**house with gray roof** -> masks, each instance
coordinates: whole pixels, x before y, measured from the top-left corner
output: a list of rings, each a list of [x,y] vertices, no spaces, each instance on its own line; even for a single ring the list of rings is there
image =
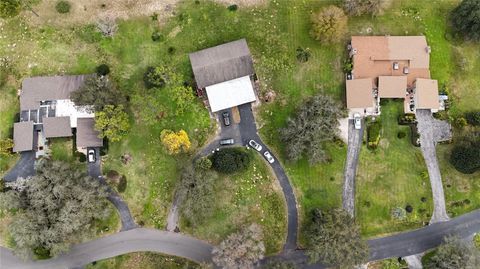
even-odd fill
[[[193,72],[198,90],[206,92],[212,113],[218,111],[243,104],[256,101],[256,96],[252,82],[255,78],[255,71],[251,54],[245,39],[238,40],[195,52],[189,55]]]

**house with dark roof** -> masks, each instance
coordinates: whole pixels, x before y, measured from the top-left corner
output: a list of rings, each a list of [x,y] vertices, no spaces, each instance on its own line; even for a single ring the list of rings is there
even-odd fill
[[[189,56],[198,91],[206,92],[211,111],[214,112],[233,107],[243,104],[256,101],[256,96],[252,82],[255,78],[255,72],[251,55],[249,48],[245,39],[235,41],[198,51],[190,54]]]
[[[22,84],[22,88],[20,92],[20,122],[14,124],[14,152],[32,151],[36,151],[38,156],[44,153],[44,148],[47,144],[45,139],[74,136],[73,129],[78,129],[77,123],[85,119],[91,123],[80,126],[82,133],[94,134],[98,136],[98,132],[94,131],[94,113],[92,113],[90,108],[77,106],[70,100],[71,93],[81,88],[88,75],[79,75],[77,76],[68,76],[34,77],[25,79]],[[79,148],[95,147],[99,147],[103,146],[103,141],[97,137],[97,139],[89,138],[85,140],[82,136]]]

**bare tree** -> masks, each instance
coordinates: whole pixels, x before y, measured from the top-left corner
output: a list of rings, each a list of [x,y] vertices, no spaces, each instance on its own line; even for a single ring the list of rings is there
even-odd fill
[[[378,15],[382,14],[384,10],[390,6],[392,2],[391,0],[344,0],[343,6],[345,11],[348,15],[357,16],[365,14]]]

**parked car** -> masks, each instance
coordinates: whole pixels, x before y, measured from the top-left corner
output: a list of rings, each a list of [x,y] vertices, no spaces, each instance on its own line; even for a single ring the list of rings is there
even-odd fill
[[[230,138],[228,139],[226,139],[220,140],[220,145],[232,145],[236,142],[233,141],[235,140]]]
[[[361,130],[361,117],[359,113],[355,113],[354,116],[354,123],[355,129],[359,130],[360,128]]]
[[[273,157],[270,153],[269,151],[265,151],[263,155],[264,155],[264,156],[267,160],[269,163],[273,163],[274,162],[274,158]]]
[[[255,141],[254,140],[250,140],[248,143],[251,147],[258,151],[261,151],[262,150],[262,146]]]
[[[224,112],[222,113],[224,124],[225,126],[229,126],[230,124],[230,116],[228,112]]]
[[[93,163],[96,162],[96,157],[95,150],[93,149],[89,149],[88,152],[88,161],[89,163]]]

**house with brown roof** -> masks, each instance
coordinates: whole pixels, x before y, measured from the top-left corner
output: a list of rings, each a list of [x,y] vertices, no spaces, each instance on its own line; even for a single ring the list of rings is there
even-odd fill
[[[351,113],[359,113],[363,115],[380,115],[380,99],[387,98],[403,99],[405,113],[415,113],[415,109],[429,109],[433,112],[437,112],[440,108],[440,101],[437,82],[430,79],[429,63],[430,49],[424,36],[352,36],[351,42],[348,48],[354,66],[347,78],[346,88],[347,106]],[[368,92],[366,88],[365,79],[371,80],[372,87]]]
[[[20,122],[14,124],[14,152],[33,151],[37,152],[37,157],[44,154],[45,148],[48,144],[47,139],[63,137],[70,137],[74,136],[73,129],[81,129],[81,133],[96,134],[98,137],[98,133],[94,129],[94,124],[83,124],[78,128],[78,123],[85,119],[92,122],[94,121],[94,113],[92,113],[90,108],[77,106],[70,100],[70,94],[80,88],[87,77],[86,75],[79,75],[77,76],[68,76],[34,77],[25,79],[22,84],[22,88],[20,92]],[[103,142],[100,138],[94,139],[89,136],[87,140],[81,137],[82,142],[78,148],[99,147],[103,146]],[[77,134],[77,143],[79,138]]]

